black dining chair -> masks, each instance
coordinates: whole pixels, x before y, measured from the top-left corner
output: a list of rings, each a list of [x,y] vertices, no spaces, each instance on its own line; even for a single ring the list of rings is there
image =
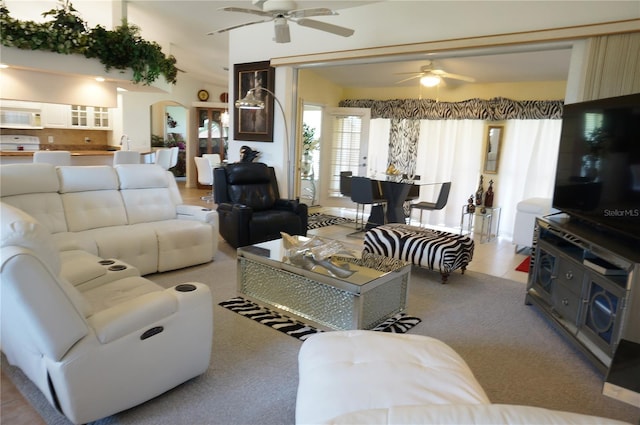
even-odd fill
[[[340,192],[343,196],[350,197],[352,192],[351,185],[351,180],[353,173],[352,171],[341,171],[340,174],[340,179],[339,183],[340,187]]]
[[[360,232],[375,226],[385,224],[386,208],[387,201],[384,196],[377,182],[365,177],[353,176],[351,179],[351,200],[356,203],[356,229]],[[368,222],[365,224],[365,205],[371,205],[371,211]],[[362,214],[361,219],[359,212],[362,206]]]
[[[451,186],[451,182],[443,182],[438,195],[437,201],[433,202],[424,201],[411,204],[411,210],[416,209],[420,210],[420,225],[422,225],[422,217],[423,211],[427,211],[440,210],[446,206],[448,199],[450,191]]]
[[[415,184],[410,187],[406,200],[407,201],[412,201],[418,199],[420,194],[420,186]],[[419,181],[420,180],[420,176],[415,174],[411,180],[415,181]],[[409,177],[407,174],[403,174],[403,178],[405,179],[409,179]]]

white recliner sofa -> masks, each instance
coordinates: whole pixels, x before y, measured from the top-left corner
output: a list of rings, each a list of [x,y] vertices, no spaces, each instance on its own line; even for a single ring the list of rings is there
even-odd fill
[[[0,268],[1,290],[0,345],[9,363],[20,368],[54,406],[72,422],[78,424],[94,421],[142,403],[206,371],[210,362],[213,328],[212,302],[209,288],[204,284],[192,282],[165,289],[138,275],[137,269],[111,260],[110,265],[100,265],[103,259],[81,250],[59,251],[55,239],[45,225],[19,209],[2,202],[0,206],[1,223]],[[113,262],[118,270],[95,277],[90,262],[103,269],[114,266]],[[42,181],[44,187],[52,182]]]
[[[441,341],[426,336],[357,330],[320,333],[311,336],[303,343],[299,353],[299,382],[296,406],[296,425],[325,424],[414,424],[442,425],[447,424],[555,424],[610,424],[623,425],[621,421],[529,406],[492,404],[464,360],[452,349]]]
[[[2,201],[25,211],[45,226],[53,235],[54,240],[61,251],[80,249],[99,257],[120,260],[138,269],[142,275],[172,270],[212,261],[218,249],[218,213],[198,206],[183,205],[173,174],[154,164],[126,164],[115,166],[54,166],[47,164],[10,164],[0,166],[0,195]]]

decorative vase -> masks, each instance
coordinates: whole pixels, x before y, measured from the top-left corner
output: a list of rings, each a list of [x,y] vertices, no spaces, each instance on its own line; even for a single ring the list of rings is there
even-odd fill
[[[489,186],[486,193],[485,194],[484,206],[489,208],[493,207],[494,196],[493,187],[493,180],[490,180],[489,185]]]
[[[480,177],[478,188],[475,195],[475,200],[476,206],[481,206],[483,202],[483,195],[484,191],[483,184],[483,177],[481,174]]]
[[[472,193],[468,200],[468,203],[466,209],[467,213],[474,213],[476,208],[476,207],[474,204],[474,196]]]

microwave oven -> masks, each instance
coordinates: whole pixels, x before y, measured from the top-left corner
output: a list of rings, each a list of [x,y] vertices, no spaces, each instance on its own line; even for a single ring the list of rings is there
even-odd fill
[[[11,108],[2,108],[0,111],[0,127],[4,128],[23,129],[43,129],[42,123],[41,114],[40,110],[35,110]]]

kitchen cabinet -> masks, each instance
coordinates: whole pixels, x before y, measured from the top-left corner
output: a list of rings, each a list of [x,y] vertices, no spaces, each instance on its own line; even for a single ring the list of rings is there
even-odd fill
[[[69,128],[98,129],[111,129],[111,125],[110,112],[109,108],[101,107],[95,107],[79,105],[71,105],[70,107],[69,122]]]
[[[69,111],[70,113],[69,105],[51,104],[43,104],[42,113],[42,123],[45,128],[68,128],[69,118]]]
[[[41,109],[42,117],[42,127],[47,128],[70,129],[81,129],[108,130],[112,129],[112,112],[110,108],[102,107],[96,107],[77,105],[51,104],[49,103],[35,104],[28,102],[21,102],[21,104],[29,105],[32,107],[36,106]]]

